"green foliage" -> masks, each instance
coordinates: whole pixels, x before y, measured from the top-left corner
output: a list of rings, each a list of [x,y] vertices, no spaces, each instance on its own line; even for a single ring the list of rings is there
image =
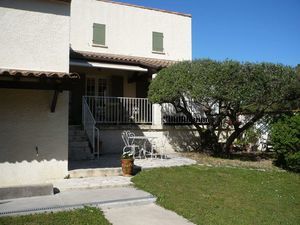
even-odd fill
[[[245,149],[247,145],[251,144],[251,145],[255,146],[257,143],[261,134],[260,130],[257,129],[253,127],[252,127],[247,130],[241,135],[236,139],[235,144],[239,146],[240,148]]]
[[[121,159],[133,159],[134,157],[133,158],[133,153],[130,151],[125,151],[127,152],[123,152],[122,156],[121,154]]]
[[[190,62],[182,62],[160,71],[157,76],[150,85],[148,95],[151,102],[158,103],[171,103],[177,111],[185,114],[197,129],[204,148],[213,140],[219,140],[215,136],[216,131],[224,126],[224,121],[229,119],[232,121],[239,121],[239,115],[244,114],[251,115],[242,123],[233,123],[234,132],[229,136],[226,142],[225,149],[228,149],[232,142],[255,123],[269,113],[288,110],[297,108],[294,103],[299,104],[300,88],[296,75],[295,68],[278,64],[266,63],[240,63],[236,61],[227,60],[222,62],[207,59]],[[194,121],[191,113],[187,108],[185,104],[187,100],[192,102],[205,110],[209,123],[206,131]],[[217,104],[219,107],[219,113],[215,109]]]
[[[286,158],[286,164],[290,170],[297,172],[300,172],[300,150],[299,152],[293,153],[291,153],[287,154],[285,160]]]
[[[300,172],[300,114],[297,114],[291,117],[287,116],[272,125],[271,132],[271,141],[274,149],[277,155],[277,159],[276,163],[279,165],[287,168],[293,170]]]

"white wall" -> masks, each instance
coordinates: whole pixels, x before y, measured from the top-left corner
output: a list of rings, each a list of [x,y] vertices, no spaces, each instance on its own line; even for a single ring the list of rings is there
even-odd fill
[[[59,95],[55,113],[50,113],[50,107],[53,95],[53,91],[32,90],[10,89],[0,89],[0,172],[0,186],[19,185],[38,183],[51,179],[63,178],[67,175],[68,155],[68,107],[69,93],[65,91]],[[38,156],[36,150],[36,145],[38,148]]]
[[[70,4],[55,1],[37,0],[1,0],[0,3],[0,63],[0,68],[22,69],[33,70],[61,72],[69,72],[69,38]]]
[[[150,125],[133,125],[131,126],[101,126],[100,133],[102,145],[101,153],[106,154],[110,154],[112,153],[117,154],[122,154],[122,150],[124,145],[121,135],[124,130],[129,130],[133,132],[137,136],[141,136],[150,137],[150,140],[156,144],[156,150],[160,153],[171,154],[176,152],[189,151],[194,151],[199,149],[199,140],[198,135],[195,129],[188,126],[171,126],[161,127],[160,129],[154,128]]]
[[[127,55],[176,60],[188,60],[192,58],[191,22],[191,18],[189,17],[145,9],[94,0],[73,0],[71,6],[71,47],[75,50],[98,52]],[[92,47],[93,23],[106,24],[106,42],[107,48],[96,47]],[[165,53],[164,55],[152,53],[152,31],[164,32],[164,45]]]

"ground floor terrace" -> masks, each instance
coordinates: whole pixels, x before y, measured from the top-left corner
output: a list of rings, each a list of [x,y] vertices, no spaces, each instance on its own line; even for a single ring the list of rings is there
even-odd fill
[[[121,154],[124,145],[121,135],[124,130],[131,130],[135,135],[149,137],[155,137],[157,149],[169,153],[173,153],[176,151],[197,148],[195,129],[191,128],[189,121],[185,115],[176,113],[174,107],[170,104],[152,104],[147,97],[149,86],[152,79],[154,79],[158,71],[163,68],[174,63],[166,60],[158,60],[133,57],[81,52],[72,51],[71,56],[70,71],[80,74],[80,79],[70,92],[70,125],[80,125],[85,132],[94,156],[97,157],[104,154]],[[205,124],[206,120],[204,111],[190,105],[190,109],[199,123]],[[75,135],[77,131],[70,131]]]
[[[187,122],[185,116],[176,114],[170,105],[163,106],[151,103],[147,98],[148,85],[160,68],[145,63],[117,62],[98,61],[71,58],[70,67],[70,73],[65,73],[38,71],[26,71],[10,69],[0,69],[0,126],[0,153],[1,187],[36,184],[55,179],[62,179],[68,175],[75,165],[76,169],[90,169],[88,165],[96,166],[98,168],[114,168],[119,165],[119,161],[124,145],[121,135],[124,130],[130,130],[139,136],[156,137],[156,152],[170,156],[176,151],[194,148],[197,144],[196,132]],[[170,157],[164,157],[167,160],[152,159],[160,164],[168,165]],[[109,154],[113,156],[114,160],[104,160]],[[145,159],[147,163],[152,163],[151,159]],[[201,123],[201,113],[197,114]]]

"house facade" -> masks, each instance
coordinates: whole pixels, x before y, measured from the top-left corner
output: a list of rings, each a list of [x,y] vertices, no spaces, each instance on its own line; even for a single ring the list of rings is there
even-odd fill
[[[0,27],[2,31],[0,35],[0,115],[0,170],[5,172],[1,173],[1,186],[5,186],[38,183],[48,180],[62,178],[68,174],[68,162],[72,160],[87,159],[85,155],[69,147],[77,143],[70,143],[70,134],[77,131],[68,131],[72,125],[82,126],[83,133],[87,138],[89,150],[94,158],[100,157],[105,154],[122,152],[121,131],[129,129],[140,135],[157,136],[159,141],[170,151],[176,150],[176,145],[164,134],[171,132],[177,140],[185,126],[175,127],[181,122],[171,117],[164,117],[165,112],[161,106],[150,103],[147,98],[149,84],[159,70],[182,60],[191,60],[191,15],[103,0],[21,0],[1,0],[0,5]]]
[[[72,96],[71,111],[71,121],[75,124],[81,123],[82,109],[81,101],[84,96],[98,126],[102,146],[100,150],[100,154],[115,153],[120,153],[123,145],[120,133],[124,130],[131,130],[137,134],[155,136],[162,142],[167,144],[168,151],[174,151],[173,147],[166,142],[164,133],[169,132],[163,124],[161,107],[150,103],[147,98],[147,93],[150,82],[158,71],[179,61],[192,59],[191,15],[185,14],[109,1],[86,0],[73,0],[71,7],[71,40],[70,71],[80,74],[82,80],[79,88],[71,93],[78,93]],[[174,130],[170,126],[168,130]]]

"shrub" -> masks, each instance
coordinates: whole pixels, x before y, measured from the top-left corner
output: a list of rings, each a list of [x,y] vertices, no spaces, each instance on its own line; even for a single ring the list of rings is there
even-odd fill
[[[296,172],[300,172],[300,151],[295,153],[289,154],[286,156],[286,163],[289,169],[294,171]]]
[[[298,114],[290,117],[286,116],[282,119],[272,125],[271,132],[271,140],[272,144],[277,156],[276,160],[276,164],[285,168],[296,171],[300,172],[300,114]]]

